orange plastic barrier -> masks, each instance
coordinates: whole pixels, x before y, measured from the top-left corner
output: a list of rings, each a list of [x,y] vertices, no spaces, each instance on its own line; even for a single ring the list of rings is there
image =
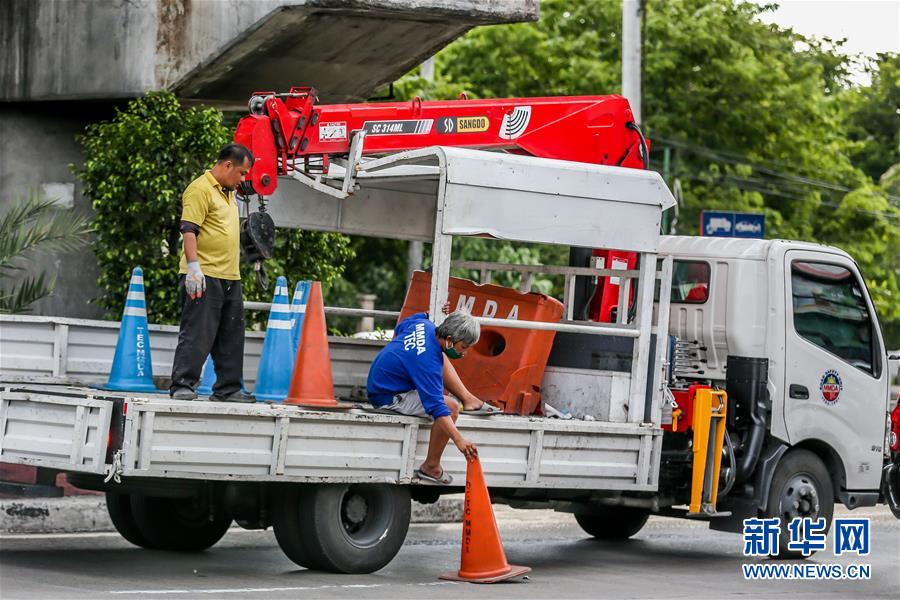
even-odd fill
[[[504,412],[524,415],[541,413],[541,382],[556,332],[490,327],[482,327],[480,340],[463,357],[453,363],[464,384],[477,397],[503,408]],[[547,322],[559,322],[563,314],[563,305],[559,301],[539,293],[523,293],[513,289],[489,284],[480,285],[465,279],[449,278],[449,299],[451,311],[464,306],[475,316]],[[416,271],[413,276],[400,316],[400,321],[413,314],[427,311],[429,306],[431,273]]]

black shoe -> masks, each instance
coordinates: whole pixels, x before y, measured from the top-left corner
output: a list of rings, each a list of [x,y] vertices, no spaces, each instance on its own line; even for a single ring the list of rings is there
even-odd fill
[[[175,400],[189,401],[197,399],[197,393],[190,388],[186,387],[178,387],[170,392],[170,397]]]
[[[247,403],[255,403],[256,401],[255,397],[241,390],[225,396],[217,395],[210,396],[212,401],[224,402]]]

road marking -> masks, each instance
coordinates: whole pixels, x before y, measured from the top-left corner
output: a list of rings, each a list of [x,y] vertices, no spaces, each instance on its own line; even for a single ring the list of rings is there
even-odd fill
[[[122,537],[117,531],[109,531],[107,532],[80,532],[58,533],[31,533],[9,534],[0,534],[0,540],[33,539],[47,540],[56,539],[87,538],[103,538],[107,537],[118,538]],[[229,536],[236,534],[241,534],[258,533],[264,530],[247,530],[234,525],[227,532]]]
[[[113,531],[108,531],[104,532],[77,532],[55,533],[20,533],[0,534],[0,541],[7,540],[38,539],[43,540],[61,539],[84,538],[121,538],[120,533]],[[439,531],[445,530],[450,531],[455,531],[459,529],[459,524],[455,523],[410,523],[410,529],[425,528],[435,528]],[[271,533],[272,529],[262,530],[247,530],[233,525],[226,534],[230,537],[236,534],[250,534],[254,533],[267,532]]]
[[[248,593],[280,592],[291,591],[311,591],[328,589],[363,588],[373,588],[382,587],[382,584],[358,585],[333,585],[311,586],[275,587],[261,588],[244,588],[188,589],[150,590],[118,590],[110,591],[111,594],[150,595],[205,594]]]
[[[302,586],[284,587],[250,588],[227,588],[205,589],[180,589],[158,590],[115,590],[108,592],[112,594],[141,595],[168,595],[191,594],[218,594],[241,593],[255,593],[297,591],[313,591],[329,589],[361,589],[391,587],[396,587],[396,584],[347,584],[341,585]],[[458,582],[433,582],[410,584],[400,584],[403,585],[427,586],[444,585],[457,585]]]
[[[33,539],[47,540],[52,539],[90,538],[115,537],[122,537],[118,532],[72,532],[68,533],[34,533],[6,534],[0,535],[0,540]]]

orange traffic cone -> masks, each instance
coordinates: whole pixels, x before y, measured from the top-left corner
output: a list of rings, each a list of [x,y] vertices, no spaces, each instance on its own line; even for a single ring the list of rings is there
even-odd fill
[[[304,324],[296,357],[289,391],[284,403],[321,408],[344,408],[335,401],[329,350],[328,347],[323,298],[320,282],[312,282],[310,290]]]
[[[476,458],[468,462],[466,483],[460,568],[458,572],[451,572],[440,575],[441,579],[479,583],[495,583],[523,575],[531,571],[529,567],[508,564],[501,542],[482,468],[479,460]]]

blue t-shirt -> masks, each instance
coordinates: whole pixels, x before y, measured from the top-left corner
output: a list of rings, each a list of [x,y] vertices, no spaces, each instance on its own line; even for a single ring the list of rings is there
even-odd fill
[[[392,403],[396,394],[417,390],[425,411],[434,419],[452,414],[444,401],[443,384],[443,353],[435,333],[436,328],[425,313],[417,313],[400,322],[395,329],[395,336],[376,357],[370,368],[367,383],[369,401],[375,406],[384,406]]]

